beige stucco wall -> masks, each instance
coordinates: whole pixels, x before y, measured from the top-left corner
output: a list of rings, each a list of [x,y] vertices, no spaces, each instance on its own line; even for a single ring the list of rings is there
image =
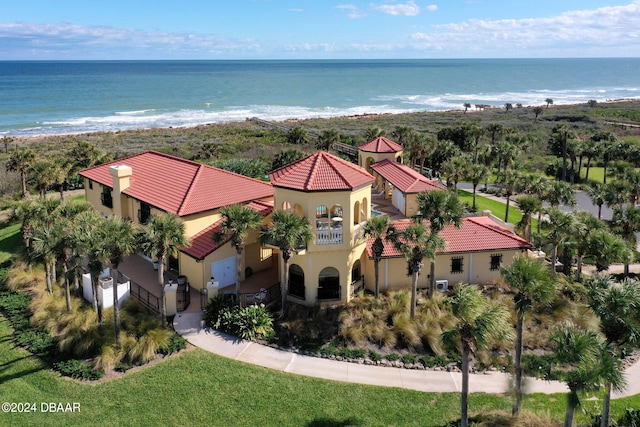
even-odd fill
[[[516,255],[522,252],[518,250],[504,250],[502,251],[477,252],[462,254],[448,254],[438,255],[436,262],[436,280],[448,280],[450,285],[461,283],[487,284],[503,282],[499,270],[490,270],[491,254],[502,254],[502,266],[509,266]],[[411,278],[408,274],[407,261],[403,258],[390,258],[379,261],[379,282],[380,290],[393,290],[411,286]],[[374,261],[367,258],[364,269],[366,288],[373,291],[375,285]],[[418,288],[428,288],[430,267],[430,262],[426,259],[418,281]],[[463,273],[451,273],[451,257],[463,257]]]
[[[379,162],[386,159],[393,161],[397,161],[402,162],[403,151],[392,153],[382,153],[366,152],[359,149],[358,154],[359,166],[363,167],[368,172],[372,174],[372,171],[370,167],[371,163]]]
[[[113,215],[113,210],[102,205],[101,199],[101,195],[103,190],[103,186],[97,182],[93,182],[85,177],[84,181],[86,201],[92,206],[94,210],[101,213],[109,216]]]

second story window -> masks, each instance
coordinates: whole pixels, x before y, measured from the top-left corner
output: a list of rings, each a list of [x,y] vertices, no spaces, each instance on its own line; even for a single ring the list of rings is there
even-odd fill
[[[140,208],[138,212],[138,219],[139,223],[143,224],[147,223],[151,215],[151,207],[148,203],[142,202],[140,202]]]
[[[113,208],[113,204],[112,191],[109,187],[103,186],[102,189],[101,198],[101,202],[104,206],[109,208]]]

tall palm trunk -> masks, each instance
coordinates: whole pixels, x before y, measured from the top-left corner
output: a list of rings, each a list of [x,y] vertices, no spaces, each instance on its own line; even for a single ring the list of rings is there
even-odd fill
[[[102,314],[102,302],[99,295],[99,275],[90,274],[93,291],[93,305],[95,312],[96,310],[97,316],[98,326],[102,326],[103,319]]]
[[[606,389],[603,401],[603,408],[601,418],[600,427],[609,427],[610,409],[611,394],[612,388],[612,383],[606,384]]]
[[[419,270],[415,267],[413,267],[414,271],[412,273],[412,281],[411,298],[410,315],[411,319],[415,318],[416,307],[417,301],[417,285],[419,274]]]
[[[570,390],[567,396],[567,406],[566,410],[564,423],[564,427],[573,427],[573,423],[575,411],[577,407],[579,400],[576,390]]]
[[[50,295],[52,294],[52,276],[51,269],[52,271],[51,265],[49,262],[45,262],[45,279],[47,290]]]
[[[430,277],[428,293],[429,298],[432,298],[435,292],[435,259],[433,259],[430,264]]]
[[[515,369],[515,403],[512,409],[512,415],[518,415],[522,399],[522,380],[523,374],[522,363],[523,341],[523,337],[524,313],[518,313],[517,326],[516,332],[517,334],[516,338],[515,357],[514,363]]]
[[[504,222],[508,222],[509,209],[510,203],[510,196],[507,196],[506,199],[506,203],[505,218]]]
[[[66,260],[63,264],[63,271],[65,287],[66,306],[67,310],[69,313],[72,311],[71,302],[70,285],[68,264]]]
[[[469,363],[470,351],[469,344],[463,341],[462,364],[462,378],[461,401],[461,427],[468,427],[468,405],[469,383]]]

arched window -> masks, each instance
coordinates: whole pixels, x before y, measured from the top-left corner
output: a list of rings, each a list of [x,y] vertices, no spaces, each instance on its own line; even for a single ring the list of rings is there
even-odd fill
[[[368,200],[365,196],[362,201],[361,210],[361,222],[367,221],[369,218],[369,205]]]
[[[333,267],[326,267],[320,272],[318,282],[318,300],[339,300],[341,296],[339,271]]]
[[[293,212],[298,215],[302,217],[305,216],[304,213],[304,211],[301,205],[297,203],[296,203],[293,208]]]
[[[356,201],[354,205],[353,212],[353,219],[354,217],[353,224],[355,225],[359,224],[362,220],[361,210],[359,201]]]
[[[305,285],[304,272],[301,267],[296,264],[292,264],[289,268],[289,285],[288,294],[305,300]]]
[[[287,201],[286,201],[282,203],[282,209],[286,211],[291,211],[291,204]]]

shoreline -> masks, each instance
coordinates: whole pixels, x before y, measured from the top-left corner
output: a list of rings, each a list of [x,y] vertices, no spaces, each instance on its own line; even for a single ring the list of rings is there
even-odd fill
[[[77,132],[42,134],[24,136],[4,134],[0,138],[11,138],[13,145],[30,145],[58,138],[81,137],[89,137],[102,134],[111,135],[117,135],[121,133],[151,132],[155,131],[170,130],[178,131],[213,126],[222,126],[249,122],[254,117],[246,117],[242,120],[231,120],[216,122],[206,122],[195,124],[188,124],[180,126],[151,127],[127,128],[112,130],[101,130]],[[348,115],[340,115],[328,117],[314,117],[281,119],[277,120],[260,118],[265,121],[282,124],[301,123],[313,120],[354,120],[382,118],[394,116],[403,116],[419,114],[474,115],[504,110],[504,106],[484,104],[479,108],[472,107],[466,110],[462,109],[409,111],[400,113],[367,113]],[[584,103],[574,103],[543,105],[539,106],[545,109],[555,110],[565,108],[574,108],[588,104]],[[640,102],[640,96],[635,98],[624,98],[599,101],[598,104],[608,105],[612,104]],[[513,107],[512,111],[523,110],[530,110],[539,105],[526,105],[519,108]],[[638,125],[634,121],[630,125]]]

